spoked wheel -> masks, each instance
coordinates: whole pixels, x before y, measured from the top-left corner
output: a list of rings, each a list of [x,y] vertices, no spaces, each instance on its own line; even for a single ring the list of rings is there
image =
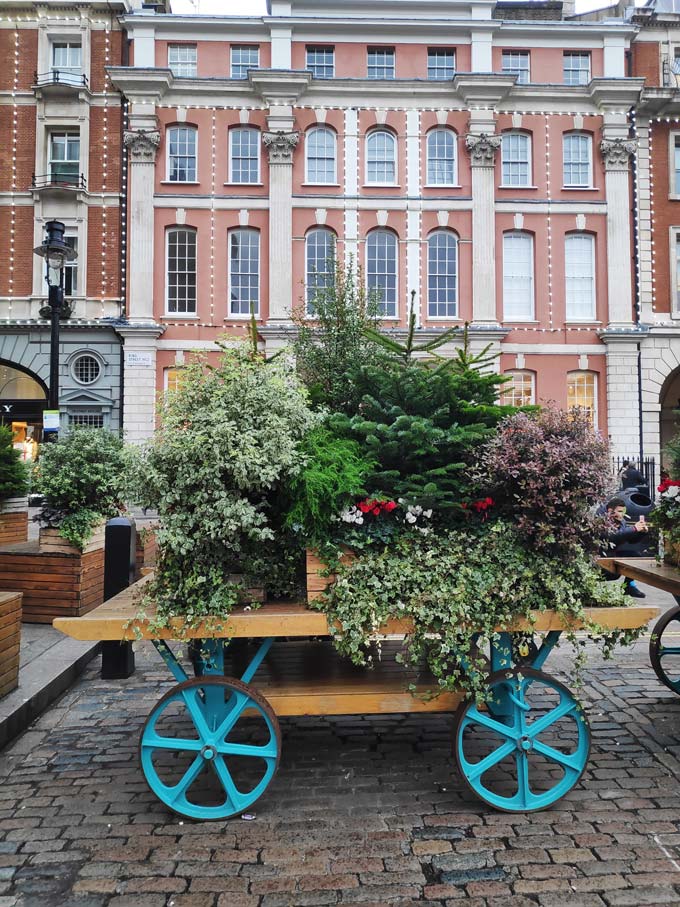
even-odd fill
[[[461,775],[476,796],[497,809],[512,812],[536,811],[549,807],[570,791],[579,780],[587,764],[590,747],[590,731],[586,717],[577,701],[563,684],[542,672],[526,667],[495,672],[488,681],[495,716],[469,702],[461,705],[456,715],[455,728],[455,757]]]
[[[251,807],[266,790],[278,767],[281,747],[280,729],[275,713],[265,699],[253,689],[237,679],[211,675],[182,682],[162,697],[149,715],[142,731],[140,749],[142,768],[149,787],[164,804],[180,815],[201,820],[226,819]]]
[[[680,605],[677,605],[664,613],[654,627],[650,641],[650,662],[657,676],[661,682],[676,693],[680,695]],[[671,637],[677,634],[678,638],[676,644],[672,645]]]

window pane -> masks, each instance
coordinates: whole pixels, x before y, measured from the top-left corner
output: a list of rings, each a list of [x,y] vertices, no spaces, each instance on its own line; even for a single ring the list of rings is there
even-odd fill
[[[427,72],[427,78],[431,80],[448,80],[453,78],[455,74],[455,52],[451,49],[428,49]]]
[[[383,230],[374,230],[367,237],[367,286],[369,290],[375,290],[379,293],[381,313],[387,317],[395,317],[397,313],[397,242],[396,237],[393,233]]]
[[[192,127],[173,127],[168,132],[168,164],[169,168],[168,177],[169,181],[186,182],[196,182],[196,130]]]
[[[396,145],[394,137],[391,133],[383,131],[374,131],[367,137],[367,182],[392,184],[396,183]]]
[[[533,239],[529,234],[518,232],[504,234],[503,243],[503,295],[504,317],[507,321],[532,319],[534,314],[533,291]]]
[[[58,72],[58,81],[70,84],[82,84],[82,52],[81,45],[77,43],[66,42],[52,45],[52,64],[53,76],[56,80]]]
[[[168,50],[168,66],[176,77],[195,77],[197,73],[197,49],[195,45],[169,45]]]
[[[77,259],[71,261],[67,261],[64,266],[64,292],[67,297],[77,295],[78,290],[77,267]],[[63,240],[74,250],[77,256],[78,250],[78,240],[76,236],[65,236]]]
[[[259,67],[259,46],[242,46],[234,45],[231,49],[231,79],[247,79],[247,73],[248,69],[255,69]]]
[[[521,407],[535,404],[534,375],[530,372],[506,372],[504,376],[512,379],[501,386],[501,402],[505,405]]]
[[[455,169],[456,137],[449,129],[434,129],[428,134],[427,143],[427,185],[455,185]]]
[[[452,233],[445,231],[437,231],[428,238],[428,315],[432,318],[457,317],[457,239]]]
[[[368,48],[368,60],[367,75],[369,79],[393,79],[395,76],[395,53],[393,48]]]
[[[334,277],[335,236],[332,231],[324,228],[319,228],[308,232],[306,239],[306,286],[307,314],[314,315],[314,301],[316,294],[332,286]]]
[[[334,77],[334,47],[330,46],[308,46],[306,50],[306,68],[312,71],[314,78],[326,79]]]
[[[177,391],[182,385],[186,379],[186,369],[180,366],[176,366],[165,369],[165,387],[167,392],[170,393]]]
[[[309,131],[306,141],[307,181],[313,183],[331,184],[336,182],[335,149],[335,137],[333,132],[326,128],[316,128]]]
[[[680,137],[675,137],[674,142],[674,194],[680,195]]]
[[[259,182],[260,137],[258,129],[249,127],[230,129],[231,171],[231,181],[235,183],[246,183],[251,184]]]
[[[52,180],[70,184],[77,183],[79,177],[80,165],[79,158],[80,142],[78,134],[53,134],[50,137],[49,175]]]
[[[596,422],[596,376],[593,372],[578,371],[569,373],[567,377],[568,403],[568,408],[571,409],[578,407],[587,411],[590,418],[591,423],[595,428]]]
[[[167,309],[169,313],[178,314],[196,314],[196,277],[197,273],[196,258],[196,231],[187,229],[175,229],[168,231],[167,250]]]
[[[594,267],[594,238],[589,235],[572,235],[565,238],[565,271],[566,313],[568,320],[587,320],[595,318]]]
[[[516,75],[518,84],[527,84],[530,80],[530,63],[529,52],[521,51],[503,51],[502,56],[502,72],[505,74]]]
[[[563,178],[565,187],[591,187],[591,138],[587,135],[576,133],[565,134],[563,141]]]
[[[675,253],[675,292],[674,296],[675,302],[675,312],[680,312],[680,233],[676,233],[674,241],[675,245],[674,255]]]
[[[230,314],[249,315],[252,311],[257,315],[259,311],[259,234],[256,230],[248,229],[232,230],[229,235]]]
[[[502,137],[502,184],[508,186],[530,186],[530,145],[529,138],[526,134],[518,133],[505,133]]]
[[[590,79],[590,53],[581,53],[565,52],[563,56],[563,80],[566,85],[585,85],[589,83]]]

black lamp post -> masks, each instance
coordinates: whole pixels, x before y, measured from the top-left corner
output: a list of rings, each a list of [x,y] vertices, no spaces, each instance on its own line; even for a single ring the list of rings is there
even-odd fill
[[[72,261],[77,257],[74,249],[65,242],[64,237],[65,225],[61,222],[54,220],[45,223],[46,236],[42,245],[34,249],[34,253],[46,261],[46,279],[48,286],[48,300],[51,328],[50,354],[49,409],[59,410],[59,332],[60,316],[64,300],[64,267],[67,261]]]

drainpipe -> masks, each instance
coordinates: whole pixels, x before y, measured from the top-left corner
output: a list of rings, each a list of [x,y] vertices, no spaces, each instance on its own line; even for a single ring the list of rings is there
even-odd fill
[[[638,339],[637,346],[637,374],[638,396],[639,444],[639,451],[640,467],[642,468],[644,459],[643,422],[642,391],[642,366],[641,343]],[[636,276],[639,274],[639,253],[638,212],[636,208],[637,200],[636,195],[632,191],[633,257],[633,262]],[[640,297],[639,278],[634,281],[634,301],[635,323],[639,329],[640,323]],[[637,161],[635,155],[631,155],[631,173],[634,184],[637,179]],[[634,108],[631,109],[634,114]]]

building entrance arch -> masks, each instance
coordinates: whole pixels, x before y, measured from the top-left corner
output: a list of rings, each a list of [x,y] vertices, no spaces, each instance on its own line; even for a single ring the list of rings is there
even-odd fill
[[[660,407],[660,431],[661,463],[662,467],[668,467],[667,458],[664,453],[665,448],[669,441],[680,432],[680,366],[670,373],[662,386],[659,397]]]
[[[0,422],[12,428],[14,439],[14,446],[21,451],[24,459],[31,460],[35,458],[38,444],[42,439],[43,410],[47,407],[47,386],[35,373],[15,363],[0,359]]]

